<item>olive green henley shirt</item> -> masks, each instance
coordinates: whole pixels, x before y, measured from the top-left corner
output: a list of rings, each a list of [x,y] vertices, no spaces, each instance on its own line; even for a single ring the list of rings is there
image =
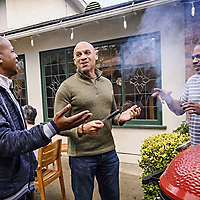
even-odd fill
[[[101,120],[103,119],[112,112],[116,110],[116,104],[114,98],[112,83],[106,78],[101,76],[102,72],[96,68],[95,70],[97,77],[93,80],[85,75],[81,71],[77,71],[77,73],[67,79],[62,83],[57,92],[55,100],[55,113],[59,111],[63,108],[69,103],[73,106],[70,111],[66,116],[73,115],[85,110],[88,110],[94,115],[88,119],[88,121],[97,120]],[[84,135],[80,138],[77,133],[77,128],[72,129],[67,131],[62,131],[60,134],[68,137],[68,154],[71,156],[87,156],[96,155],[108,152],[115,148],[113,137],[111,131],[112,127],[112,123],[118,124],[119,115],[112,120],[105,121],[104,126],[96,135]]]

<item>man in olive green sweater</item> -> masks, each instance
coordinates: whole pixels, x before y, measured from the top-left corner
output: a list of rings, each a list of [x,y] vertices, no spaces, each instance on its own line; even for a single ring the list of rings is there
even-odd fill
[[[117,109],[114,97],[112,83],[106,78],[101,76],[102,72],[96,68],[96,62],[98,56],[94,48],[90,43],[84,42],[79,42],[74,49],[74,62],[77,67],[77,73],[72,76],[63,82],[57,92],[55,102],[55,112],[65,107],[69,102],[72,106],[71,112],[68,114],[73,115],[87,109],[93,114],[87,122],[77,128],[61,132],[61,134],[69,137],[68,142],[69,147],[68,151],[69,155],[69,161],[71,170],[72,186],[73,192],[76,200],[91,200],[93,195],[94,181],[95,175],[98,182],[100,195],[103,200],[119,200],[119,160],[115,150],[114,142],[111,131],[112,127],[112,123],[116,124],[123,123],[139,115],[141,110],[135,106],[134,106],[117,116],[112,120],[101,121],[108,115]]]

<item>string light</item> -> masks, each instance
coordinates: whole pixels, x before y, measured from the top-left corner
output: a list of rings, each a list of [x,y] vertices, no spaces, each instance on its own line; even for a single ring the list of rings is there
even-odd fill
[[[73,40],[74,38],[74,30],[75,29],[71,28],[71,32],[70,39]]]
[[[31,38],[31,46],[34,47],[34,41],[32,35]]]
[[[137,12],[135,10],[133,13],[134,16],[137,16]]]
[[[195,9],[194,2],[192,2],[191,14],[194,18],[195,14]]]
[[[125,16],[123,16],[123,22],[124,28],[126,31],[127,27],[127,22]]]

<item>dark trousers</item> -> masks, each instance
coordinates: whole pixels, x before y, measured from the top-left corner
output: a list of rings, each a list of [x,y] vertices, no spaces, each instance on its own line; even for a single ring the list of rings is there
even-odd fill
[[[102,200],[119,200],[119,160],[117,154],[115,150],[102,154],[94,156],[73,157],[69,157],[69,162],[71,170],[71,174],[72,188],[75,198],[75,200],[92,200],[94,185],[94,180],[95,175],[98,183],[99,191]]]
[[[27,193],[29,194],[26,194],[19,199],[20,200],[32,200],[33,198],[32,197],[32,193]]]

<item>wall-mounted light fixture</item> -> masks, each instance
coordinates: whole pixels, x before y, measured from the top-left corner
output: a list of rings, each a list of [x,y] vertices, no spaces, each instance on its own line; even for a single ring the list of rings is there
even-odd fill
[[[71,28],[71,32],[70,39],[73,40],[74,38],[74,28]]]
[[[31,38],[31,46],[34,47],[34,41],[32,35]]]
[[[191,14],[194,18],[195,14],[195,9],[194,2],[192,2]]]
[[[123,16],[123,24],[125,31],[127,28],[127,23],[126,18],[127,17]]]

